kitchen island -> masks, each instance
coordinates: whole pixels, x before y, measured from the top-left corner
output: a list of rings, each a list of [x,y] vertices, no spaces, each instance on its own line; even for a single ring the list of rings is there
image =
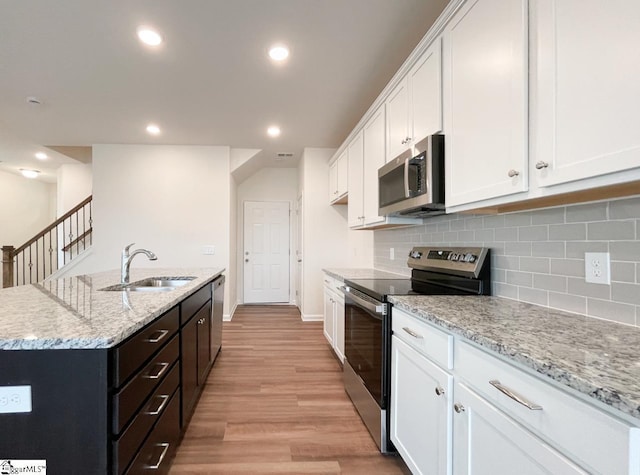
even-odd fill
[[[170,289],[134,291],[106,291],[101,289],[120,283],[120,273],[116,271],[74,277],[0,290],[0,387],[4,387],[8,400],[0,412],[0,456],[4,458],[45,460],[51,473],[105,474],[140,473],[157,466],[153,473],[166,473],[170,464],[171,456],[186,426],[219,347],[214,345],[221,335],[223,277],[223,269],[132,269],[131,282],[151,277],[191,278]]]

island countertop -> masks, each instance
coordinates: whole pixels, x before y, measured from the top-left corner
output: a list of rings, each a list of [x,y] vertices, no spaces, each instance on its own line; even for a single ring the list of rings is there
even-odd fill
[[[84,349],[107,348],[115,346],[212,280],[222,274],[223,268],[146,268],[131,270],[130,283],[150,277],[187,276],[195,278],[186,284],[170,291],[159,292],[105,291],[99,289],[120,283],[120,271],[116,270],[93,274],[70,277],[0,290],[0,350]]]
[[[640,420],[640,329],[628,326],[539,306],[497,297],[419,296],[393,296],[389,299],[394,305],[418,318],[427,321],[474,342],[484,348],[527,367],[538,373],[635,418]]]

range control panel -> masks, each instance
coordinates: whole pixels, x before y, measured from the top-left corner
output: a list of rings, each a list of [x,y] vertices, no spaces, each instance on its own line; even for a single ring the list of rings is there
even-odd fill
[[[414,247],[409,253],[409,258],[407,263],[410,268],[460,275],[471,277],[477,277],[483,265],[488,253],[488,249],[479,247]]]

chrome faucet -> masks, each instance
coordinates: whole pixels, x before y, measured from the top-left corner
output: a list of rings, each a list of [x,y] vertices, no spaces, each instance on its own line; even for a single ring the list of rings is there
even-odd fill
[[[121,263],[121,284],[129,284],[130,274],[130,268],[131,262],[134,256],[141,253],[145,254],[149,260],[157,260],[157,256],[152,252],[145,249],[138,249],[130,253],[129,254],[129,249],[136,243],[131,243],[124,248],[122,252]]]

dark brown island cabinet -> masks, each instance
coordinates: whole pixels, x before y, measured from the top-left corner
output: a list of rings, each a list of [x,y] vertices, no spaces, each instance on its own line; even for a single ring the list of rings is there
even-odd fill
[[[0,459],[47,459],[47,473],[57,474],[102,475],[164,474],[168,472],[175,451],[188,424],[208,375],[221,348],[224,276],[219,276],[180,302],[174,307],[115,347],[106,349],[22,350],[0,352],[0,379],[11,384],[31,384],[34,397],[30,413],[2,414],[0,431]]]

